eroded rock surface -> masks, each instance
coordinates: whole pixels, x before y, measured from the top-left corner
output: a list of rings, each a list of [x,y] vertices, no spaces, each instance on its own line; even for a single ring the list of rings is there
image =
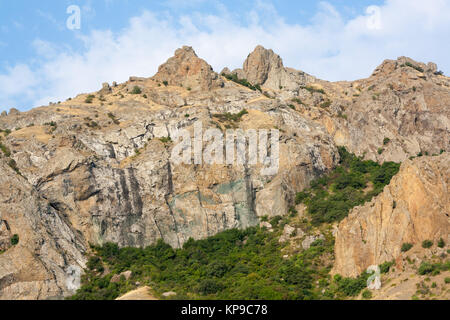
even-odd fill
[[[436,157],[423,157],[406,161],[402,166],[398,175],[393,178],[391,182],[377,198],[363,206],[355,208],[346,219],[341,222],[336,236],[335,252],[336,260],[333,272],[346,276],[357,276],[367,269],[371,265],[378,265],[385,262],[397,259],[401,254],[402,243],[411,243],[419,248],[424,240],[433,240],[436,244],[441,237],[448,244],[450,240],[450,191],[449,187],[450,167],[450,157],[447,153]]]
[[[180,247],[190,238],[201,239],[231,228],[244,228],[258,225],[262,216],[270,217],[286,214],[294,204],[295,194],[309,185],[310,181],[335,167],[339,160],[338,146],[345,146],[351,151],[370,159],[403,161],[419,152],[432,154],[449,149],[449,79],[435,72],[437,66],[417,64],[423,72],[406,65],[416,63],[405,58],[385,62],[370,78],[353,82],[325,82],[299,71],[284,67],[280,57],[270,50],[258,46],[244,64],[244,69],[235,71],[239,76],[261,86],[262,92],[242,86],[219,75],[189,47],[182,47],[159,70],[153,78],[130,77],[127,82],[110,86],[105,84],[99,92],[82,94],[67,101],[23,112],[13,111],[0,117],[1,143],[10,152],[1,152],[0,239],[0,298],[29,298],[34,299],[57,298],[70,294],[77,288],[77,269],[84,266],[88,244],[117,243],[121,246],[147,246],[161,239],[174,247]],[[215,128],[224,134],[230,129],[279,129],[279,171],[270,175],[261,174],[262,165],[210,165],[176,164],[171,161],[171,153],[178,142],[174,139],[183,128],[192,134],[198,122],[206,129]],[[18,245],[12,247],[10,239],[17,233],[20,239]]]

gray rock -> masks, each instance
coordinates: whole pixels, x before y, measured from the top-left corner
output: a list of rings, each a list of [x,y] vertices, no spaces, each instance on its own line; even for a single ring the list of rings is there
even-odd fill
[[[169,291],[171,292],[166,292],[162,294],[162,296],[167,297],[175,296],[178,294],[175,292]]]
[[[323,240],[325,239],[323,235],[321,234],[317,235],[315,235],[307,236],[302,242],[302,246],[304,250],[306,250],[310,248],[312,243],[313,243],[318,240],[322,239]]]

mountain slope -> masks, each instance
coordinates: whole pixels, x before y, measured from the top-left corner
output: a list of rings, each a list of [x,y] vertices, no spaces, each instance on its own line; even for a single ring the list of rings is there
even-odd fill
[[[58,217],[63,217],[66,225],[80,244],[71,244],[76,265],[82,267],[86,261],[85,250],[89,244],[117,243],[121,246],[143,247],[161,240],[178,249],[191,238],[202,239],[229,229],[244,229],[259,224],[261,218],[285,215],[295,204],[296,193],[309,186],[311,181],[334,168],[339,162],[338,146],[345,146],[354,153],[378,161],[403,161],[421,152],[431,154],[449,149],[449,78],[437,73],[434,64],[424,65],[405,58],[384,62],[370,78],[353,82],[330,83],[284,66],[279,55],[258,46],[248,58],[243,69],[219,75],[189,47],[182,47],[159,70],[153,78],[131,78],[124,84],[104,85],[100,91],[22,113],[14,111],[0,117],[2,165],[10,164],[9,175],[21,175],[16,182],[23,190],[33,190],[33,196],[47,204]],[[217,128],[223,133],[228,129],[280,129],[280,160],[278,173],[268,176],[261,175],[261,166],[239,165],[176,165],[169,160],[176,142],[172,138],[183,128],[193,133],[195,124],[200,121],[206,128]],[[19,290],[11,293],[12,288],[39,278],[9,277],[9,266],[0,269],[0,298],[26,295]],[[40,298],[67,295],[73,292],[72,287],[59,284],[46,292],[31,297]],[[0,216],[24,240],[31,232],[20,228],[7,210],[2,208]],[[60,239],[58,233],[45,224],[42,230],[33,232],[37,239]],[[11,208],[18,208],[25,197],[14,194],[5,189],[4,202],[12,201]],[[8,248],[0,257],[0,266],[8,264],[8,257],[16,248]],[[45,215],[46,211],[41,206],[26,213],[34,218]],[[49,273],[69,265],[48,266]],[[19,241],[20,245],[34,249],[34,243]],[[1,228],[0,239],[13,236]],[[55,254],[63,255],[64,250],[57,247]]]

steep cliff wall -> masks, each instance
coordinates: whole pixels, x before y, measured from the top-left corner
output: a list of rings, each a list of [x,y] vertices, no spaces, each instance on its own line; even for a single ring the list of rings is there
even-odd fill
[[[424,240],[431,240],[435,242],[442,238],[447,244],[450,239],[450,158],[449,153],[434,157],[423,157],[406,161],[402,166],[398,175],[394,177],[383,193],[365,205],[354,209],[347,218],[340,223],[336,237],[335,251],[336,259],[333,272],[346,276],[357,276],[367,269],[371,265],[377,265],[400,257],[402,243],[410,243],[419,248]]]

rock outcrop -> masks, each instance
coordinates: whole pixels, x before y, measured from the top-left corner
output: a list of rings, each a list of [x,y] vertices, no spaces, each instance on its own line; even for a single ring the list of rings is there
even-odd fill
[[[336,259],[333,272],[346,276],[357,276],[367,269],[371,265],[376,265],[396,259],[400,256],[402,243],[410,243],[420,247],[424,240],[431,240],[436,243],[442,237],[447,244],[450,240],[450,158],[449,153],[434,157],[423,157],[406,161],[402,166],[398,175],[393,178],[391,182],[380,195],[371,202],[354,209],[347,218],[340,223],[336,237],[335,251]]]
[[[0,299],[61,299],[68,294],[75,292],[79,285],[82,271],[85,266],[85,260],[86,244],[82,235],[76,231],[65,216],[57,210],[45,199],[23,178],[17,174],[0,158],[0,221],[0,247],[3,251],[0,255]],[[15,243],[9,240],[16,236]]]
[[[166,63],[160,66],[157,74],[153,78],[161,83],[176,86],[182,86],[191,90],[209,90],[223,86],[223,82],[208,63],[202,59],[199,58],[191,47],[184,46],[183,48],[177,50],[174,57],[170,58]]]
[[[233,71],[239,78],[248,80],[252,84],[261,86],[264,88],[275,91],[286,90],[297,90],[301,85],[314,80],[312,76],[308,75],[303,72],[287,68],[284,67],[282,59],[270,49],[267,49],[261,46],[257,46],[244,62],[243,69],[237,69]],[[224,69],[223,73],[227,73],[228,69]]]
[[[421,153],[425,155],[439,154],[441,150],[449,150],[450,118],[450,83],[446,77],[435,74],[435,66],[429,66],[401,56],[396,60],[385,61],[374,73],[370,78],[343,85],[333,90],[343,90],[347,98],[342,98],[342,92],[329,93],[327,98],[330,102],[329,110],[336,115],[329,118],[325,116],[322,120],[337,144],[344,145],[352,152],[373,160],[402,162],[411,156],[415,156]]]

